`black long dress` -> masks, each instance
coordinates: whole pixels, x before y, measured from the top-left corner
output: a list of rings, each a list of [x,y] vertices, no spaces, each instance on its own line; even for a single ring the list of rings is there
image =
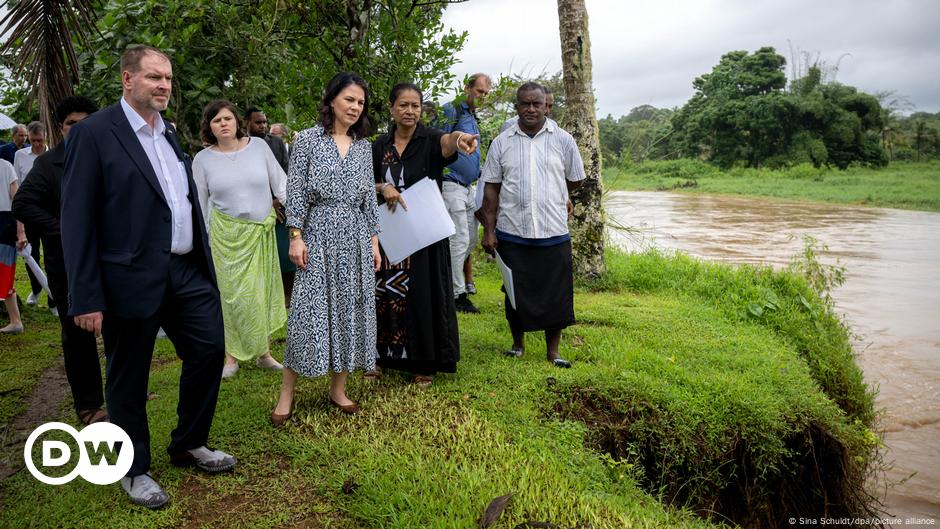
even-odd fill
[[[402,370],[421,375],[431,375],[438,372],[455,372],[459,356],[459,341],[456,313],[452,292],[449,242],[446,238],[414,253],[396,266],[391,265],[383,249],[381,270],[376,274],[377,348],[377,364],[383,367]],[[443,131],[418,125],[404,152],[399,154],[394,145],[394,125],[389,133],[381,135],[373,144],[373,164],[376,183],[389,182],[396,186],[399,192],[426,177],[432,178],[441,189],[443,168],[457,159],[456,153],[447,159],[442,156],[440,142]]]

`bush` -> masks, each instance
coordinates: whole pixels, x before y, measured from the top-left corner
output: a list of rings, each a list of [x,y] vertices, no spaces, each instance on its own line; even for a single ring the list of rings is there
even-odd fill
[[[627,166],[637,174],[650,174],[668,178],[676,178],[686,180],[695,180],[699,178],[720,174],[720,169],[708,163],[699,160],[689,159],[678,159],[676,160],[666,160],[645,162],[641,164]]]

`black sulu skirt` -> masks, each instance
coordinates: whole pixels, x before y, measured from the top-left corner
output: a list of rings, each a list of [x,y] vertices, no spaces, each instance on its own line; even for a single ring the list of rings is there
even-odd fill
[[[507,321],[523,331],[558,330],[574,324],[572,253],[570,240],[553,246],[531,246],[500,240],[496,251],[512,272],[516,306],[514,310],[507,296],[504,301]]]

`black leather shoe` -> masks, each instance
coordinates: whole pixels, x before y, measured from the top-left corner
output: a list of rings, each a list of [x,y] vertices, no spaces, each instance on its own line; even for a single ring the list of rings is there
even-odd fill
[[[468,297],[466,293],[461,293],[455,300],[455,307],[458,312],[471,313],[480,313],[479,309],[472,304]]]

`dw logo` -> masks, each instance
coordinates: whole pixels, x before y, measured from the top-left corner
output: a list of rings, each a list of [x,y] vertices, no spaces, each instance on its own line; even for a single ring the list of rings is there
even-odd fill
[[[79,475],[90,483],[104,485],[117,482],[130,470],[134,456],[134,449],[129,437],[125,431],[116,425],[105,422],[94,423],[79,431],[67,424],[58,422],[51,422],[42,425],[32,432],[28,438],[24,447],[24,460],[29,471],[37,480],[50,485],[58,485],[68,483]],[[54,430],[59,430],[71,435],[78,447],[78,462],[74,468],[64,476],[50,476],[45,474],[38,468],[33,460],[33,447],[39,437],[45,433]],[[58,440],[47,439],[41,442],[41,466],[48,468],[63,467],[73,461],[72,450],[68,443]]]

